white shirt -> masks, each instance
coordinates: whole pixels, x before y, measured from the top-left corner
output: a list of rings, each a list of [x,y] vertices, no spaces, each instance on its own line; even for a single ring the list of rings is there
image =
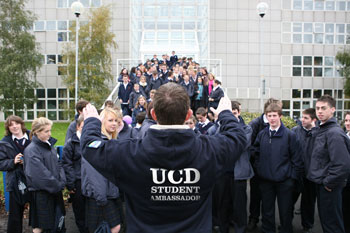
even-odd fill
[[[28,141],[28,137],[27,133],[24,133],[22,137],[21,138],[15,137],[17,136],[12,135],[12,140],[15,141],[15,139],[19,140],[24,139],[26,140],[23,140],[22,145],[24,145],[26,141],[27,139]]]

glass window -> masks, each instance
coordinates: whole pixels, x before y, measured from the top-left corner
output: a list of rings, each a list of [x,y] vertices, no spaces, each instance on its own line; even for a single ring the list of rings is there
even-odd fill
[[[350,11],[350,1],[348,1],[347,4],[347,11]]]
[[[334,35],[325,35],[325,43],[328,44],[333,44],[334,42]]]
[[[311,98],[311,90],[309,89],[304,89],[303,92],[303,98]]]
[[[303,70],[303,76],[312,76],[312,68],[310,67],[311,68],[304,67]]]
[[[345,24],[336,24],[336,33],[345,33]]]
[[[346,2],[344,1],[337,1],[336,4],[337,8],[336,6],[336,10],[341,11],[345,11],[346,7]]]
[[[75,0],[68,0],[68,7],[70,8],[73,2],[77,1]]]
[[[45,100],[38,100],[37,103],[37,109],[45,109],[46,108],[45,105]]]
[[[324,10],[324,2],[322,1],[315,1],[315,10]]]
[[[66,100],[59,100],[59,109],[67,109],[67,105],[68,107],[67,102]]]
[[[56,64],[56,55],[47,55],[47,64]]]
[[[34,120],[34,112],[32,111],[27,111],[27,120]]]
[[[282,100],[282,103],[283,109],[290,109],[290,101],[288,100]]]
[[[195,17],[196,13],[195,15],[195,10],[194,6],[185,6],[184,9],[184,16],[187,17]]]
[[[350,109],[350,101],[344,101],[344,109]]]
[[[304,56],[304,63],[302,64],[307,65],[312,65],[312,57],[310,56]]]
[[[312,43],[313,41],[313,39],[312,34],[304,34],[304,43]]]
[[[158,21],[157,25],[157,29],[161,29],[159,30],[166,29],[167,30],[169,26],[168,21]]]
[[[181,45],[182,44],[182,40],[171,40],[171,44],[174,45]]]
[[[59,111],[59,120],[68,120],[68,114],[67,113],[63,111]]]
[[[304,23],[304,32],[313,32],[312,29],[312,23]]]
[[[300,101],[293,101],[293,109],[300,109],[300,105],[301,107],[300,102]]]
[[[36,91],[38,99],[39,98],[45,98],[45,89],[38,89]]]
[[[293,89],[292,92],[292,98],[300,98],[301,96],[301,90],[299,89]]]
[[[48,100],[48,109],[56,109],[56,100]]]
[[[294,0],[293,3],[293,9],[296,10],[302,10],[302,0]]]
[[[167,17],[168,15],[168,6],[160,6],[159,10],[159,14],[160,16],[164,16]]]
[[[46,117],[46,115],[45,111],[37,111],[37,115],[38,119],[40,117]]]
[[[184,22],[184,29],[187,30],[185,29],[189,30],[187,29],[191,30],[194,30],[195,28],[195,22]]]
[[[28,98],[34,98],[34,89],[26,89],[25,92],[25,97]]]
[[[326,10],[331,11],[335,10],[335,2],[333,1],[326,1],[325,6],[326,4]]]
[[[314,76],[318,77],[322,77],[322,68],[314,68]]]
[[[171,29],[182,29],[182,22],[180,21],[178,22],[171,22]]]
[[[56,98],[56,89],[47,89],[47,97],[50,98]]]
[[[153,21],[144,21],[144,29],[155,29],[155,22]]]
[[[326,24],[325,27],[325,32],[328,33],[334,33],[334,24]]]
[[[67,89],[58,89],[58,94],[59,98],[67,98]]]
[[[57,120],[57,112],[55,111],[48,111],[48,119],[53,120]]]
[[[181,31],[174,31],[176,32],[172,31],[171,34],[171,39],[182,39],[182,35]]]
[[[195,39],[195,33],[193,32],[185,32],[184,34],[184,38],[187,39]]]
[[[35,21],[34,24],[34,31],[44,31],[45,29],[45,22],[43,21]]]
[[[67,30],[68,29],[67,26],[67,21],[58,21],[57,24],[58,30]]]
[[[350,44],[350,35],[347,35],[346,38],[346,44]]]
[[[57,7],[60,8],[66,8],[67,6],[67,0],[58,0],[57,3]]]
[[[302,41],[302,34],[293,34],[293,43],[301,43]]]
[[[67,41],[67,32],[58,32],[57,34],[58,42],[62,42]]]
[[[27,103],[26,105],[26,109],[34,109],[34,103]]]
[[[315,32],[315,43],[322,44],[323,42],[323,34],[318,33],[316,34]]]
[[[155,39],[155,32],[150,32],[148,31],[144,33],[144,39]]]
[[[293,67],[293,76],[301,76],[301,68],[299,67]]]
[[[155,11],[155,7],[153,6],[145,6],[144,9],[144,16],[154,16],[156,15]]]
[[[293,23],[293,32],[302,32],[302,23]]]
[[[47,21],[46,24],[46,30],[50,31],[51,30],[56,30],[56,21]]]
[[[303,101],[302,104],[302,109],[305,109],[310,108],[311,104],[310,106],[310,101]]]
[[[313,1],[311,0],[312,1],[308,0],[304,0],[304,10],[313,10]]]
[[[350,24],[347,24],[347,33],[350,34]],[[350,1],[348,2],[350,3]],[[349,5],[350,5],[350,4],[349,4]]]
[[[158,32],[157,34],[157,38],[160,39],[168,39],[168,32]]]
[[[324,72],[324,76],[327,77],[333,77],[333,68],[325,68]]]
[[[328,95],[332,96],[332,90],[324,90],[324,95]]]
[[[314,65],[317,66],[322,66],[323,64],[323,57],[314,57]]]
[[[324,24],[322,23],[315,23],[315,32],[318,33],[323,33],[324,31]]]
[[[340,44],[344,44],[345,39],[344,35],[337,35],[336,38],[336,43]]]
[[[293,118],[300,118],[300,111],[293,111]]]
[[[293,56],[293,65],[301,65],[301,61],[302,57],[300,56]]]
[[[89,0],[80,0],[80,1],[83,5],[85,7],[89,7]]]
[[[320,98],[322,95],[322,90],[314,89],[313,92],[313,98]]]
[[[182,8],[179,6],[175,7],[172,7],[171,10],[171,16],[177,16],[181,17],[182,15]]]
[[[91,7],[100,7],[101,5],[101,0],[91,0]]]
[[[333,57],[326,57],[324,58],[325,60],[325,65],[328,66],[333,66],[334,62],[333,63],[334,59]]]

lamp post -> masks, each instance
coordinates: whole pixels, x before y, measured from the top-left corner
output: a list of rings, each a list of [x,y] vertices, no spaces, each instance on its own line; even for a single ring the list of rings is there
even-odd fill
[[[337,74],[337,78],[336,76],[337,80],[336,85],[337,92],[336,92],[337,94],[335,96],[336,104],[336,108],[338,104],[337,105],[338,101],[339,95],[339,80],[341,76],[341,74],[340,73],[343,68],[343,66],[342,65],[338,65],[336,66]],[[335,116],[336,114],[336,119],[339,120],[338,112],[336,109]]]
[[[257,6],[257,10],[258,14],[261,18],[260,19],[260,80],[261,84],[260,97],[260,104],[262,112],[264,111],[263,106],[263,98],[265,94],[265,88],[266,80],[265,82],[264,72],[263,49],[264,38],[263,37],[263,18],[265,15],[268,9],[268,4],[264,2],[260,2]]]
[[[82,12],[83,12],[84,7],[81,2],[76,1],[72,3],[71,8],[72,12],[76,15],[76,57],[75,76],[75,105],[77,104],[78,100],[78,60],[79,42],[78,44],[79,38],[79,17]]]

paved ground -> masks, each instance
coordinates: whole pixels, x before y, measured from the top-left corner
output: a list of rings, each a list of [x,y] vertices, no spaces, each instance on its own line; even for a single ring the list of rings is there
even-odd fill
[[[74,217],[72,210],[71,205],[69,205],[67,210],[66,223],[67,233],[79,233],[75,224]],[[302,230],[300,220],[300,215],[295,215],[293,222],[294,229],[294,233],[302,233]],[[4,233],[6,232],[7,222],[7,218],[6,214],[2,214],[0,217],[0,233]],[[322,231],[319,220],[318,215],[316,215],[315,218],[315,222],[314,233],[321,233]],[[30,233],[32,232],[30,227],[28,227],[28,220],[29,219],[25,218],[23,223],[24,225],[24,233]],[[257,233],[261,232],[260,229],[260,224],[259,222],[258,228],[252,233]],[[276,213],[276,224],[278,224],[279,223],[277,210]],[[230,233],[233,233],[234,231],[235,230],[231,229]],[[298,201],[297,206],[300,205]]]

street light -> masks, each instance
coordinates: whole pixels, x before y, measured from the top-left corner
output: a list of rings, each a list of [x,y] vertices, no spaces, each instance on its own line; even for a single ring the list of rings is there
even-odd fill
[[[337,92],[336,92],[337,94],[335,96],[336,104],[336,108],[338,104],[337,105],[338,101],[339,95],[339,80],[341,76],[340,71],[341,73],[341,71],[344,67],[342,65],[338,65],[336,66],[337,74],[337,78],[336,76],[337,80],[336,86]],[[335,112],[336,115],[336,119],[339,120],[338,111]],[[341,96],[340,98],[342,98]]]
[[[266,14],[268,9],[268,4],[264,2],[260,2],[257,6],[257,10],[258,14],[261,18],[260,19],[260,71],[261,85],[261,89],[260,104],[262,112],[264,111],[263,106],[263,97],[265,94],[265,85],[266,83],[264,75],[263,52],[263,42],[264,44],[263,37],[263,18]]]
[[[78,44],[79,38],[79,17],[82,12],[83,12],[84,8],[84,6],[79,2],[77,1],[72,3],[71,8],[72,12],[76,15],[76,57],[75,76],[75,105],[77,104],[78,100],[78,58],[79,42]]]

